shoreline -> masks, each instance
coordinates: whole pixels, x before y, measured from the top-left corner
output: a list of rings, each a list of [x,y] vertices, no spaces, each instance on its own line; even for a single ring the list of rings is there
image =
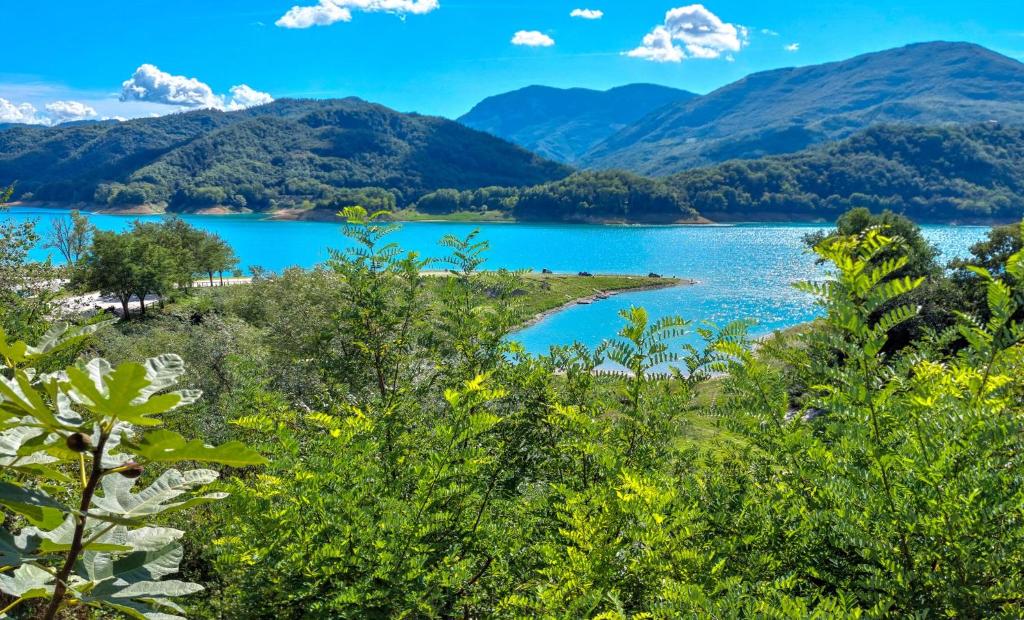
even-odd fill
[[[534,326],[552,316],[560,313],[576,305],[585,305],[622,294],[691,286],[698,284],[697,280],[682,278],[665,278],[666,282],[662,284],[647,284],[631,288],[598,291],[591,295],[570,300],[560,305],[541,312],[534,315],[526,321],[516,327],[512,334]],[[598,274],[602,275],[613,275],[611,274]]]
[[[742,214],[710,213],[711,218],[699,215],[697,219],[681,219],[674,221],[658,220],[636,220],[581,218],[558,220],[501,218],[497,217],[474,217],[475,212],[459,212],[446,215],[419,214],[405,210],[398,210],[390,221],[401,223],[422,223],[439,224],[452,223],[473,224],[574,225],[620,227],[731,227],[745,225],[787,225],[832,226],[832,220],[820,217],[793,217],[781,214],[759,212]],[[28,201],[12,201],[3,206],[71,211],[78,210],[86,214],[124,216],[193,215],[210,217],[257,216],[266,221],[342,223],[336,212],[323,210],[281,209],[264,212],[231,209],[224,207],[209,207],[183,212],[168,212],[162,205],[141,205],[113,207],[90,203],[63,203]],[[988,227],[1019,223],[1020,219],[967,217],[954,220],[940,220],[912,218],[918,225]]]

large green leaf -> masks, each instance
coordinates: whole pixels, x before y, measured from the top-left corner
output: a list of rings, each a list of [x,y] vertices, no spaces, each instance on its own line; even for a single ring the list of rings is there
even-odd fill
[[[38,391],[32,386],[31,381],[27,374],[21,370],[17,370],[11,379],[0,374],[0,414],[5,414],[6,419],[27,415],[48,428],[72,428],[58,420],[54,413]]]
[[[42,539],[32,531],[23,531],[17,537],[4,528],[0,528],[0,567],[17,567],[32,559],[39,548]]]
[[[155,393],[174,384],[183,372],[183,364],[179,356],[165,355],[147,361],[145,365],[129,362],[112,369],[109,363],[101,359],[95,359],[81,367],[72,367],[67,370],[67,393],[73,400],[101,417],[108,417],[142,426],[155,426],[161,424],[159,420],[149,417],[195,402],[201,394],[195,391],[185,391],[160,394]]]
[[[193,489],[210,483],[218,478],[217,472],[210,470],[194,470],[183,472],[173,469],[165,472],[146,489],[138,493],[133,493],[132,488],[136,481],[115,474],[104,477],[102,482],[103,494],[94,498],[93,505],[98,511],[129,519],[156,514],[172,510],[179,510],[198,504],[223,498],[227,494],[215,493],[175,501]]]
[[[189,461],[217,463],[236,467],[266,464],[268,461],[258,453],[239,442],[234,441],[215,447],[206,445],[197,439],[189,441],[179,434],[169,430],[160,430],[146,433],[140,442],[127,444],[138,455],[150,461],[161,462],[172,462]]]
[[[183,596],[203,590],[202,586],[175,580],[159,581],[164,577],[178,572],[183,553],[181,545],[175,541],[161,546],[129,554],[115,560],[104,554],[95,554],[91,562],[82,563],[87,570],[85,575],[80,574],[90,585],[83,589],[82,600],[88,603],[109,607],[135,618],[154,619],[180,618],[180,616],[162,613],[160,609],[182,610],[167,597]],[[162,537],[167,533],[156,535]]]
[[[0,573],[0,591],[12,596],[24,599],[41,598],[53,594],[53,575],[32,564],[25,564],[18,568],[10,575]]]
[[[8,482],[0,482],[0,503],[13,511],[26,517],[30,522],[39,527],[49,529],[60,525],[71,510],[41,490],[25,488]]]

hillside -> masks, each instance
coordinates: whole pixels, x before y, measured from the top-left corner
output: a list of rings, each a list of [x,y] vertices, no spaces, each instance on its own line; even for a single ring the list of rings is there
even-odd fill
[[[532,86],[486,99],[458,120],[465,125],[507,139],[547,158],[573,164],[585,153],[605,139],[648,114],[669,104],[688,101],[697,96],[686,91],[650,84],[634,84],[603,91],[580,88],[562,89],[540,86]]]
[[[832,220],[851,207],[867,207],[875,211],[890,209],[924,221],[1019,221],[1024,215],[1024,128],[988,123],[964,127],[923,128],[908,126],[883,126],[865,130],[844,141],[810,149],[797,154],[729,162],[668,177],[664,181],[684,197],[685,204],[714,220],[819,219]]]
[[[885,123],[932,125],[950,122],[975,123],[995,119],[1005,123],[1024,122],[1024,64],[973,44],[936,42],[912,45],[824,65],[776,70],[754,74],[700,98],[662,108],[604,141],[581,159],[583,165],[596,168],[624,168],[643,173],[664,175],[699,166],[728,160],[793,152],[824,141],[841,139],[869,126]]]
[[[619,171],[591,171],[578,173],[564,179],[528,188],[486,188],[469,191],[442,190],[425,195],[415,206],[420,212],[434,215],[456,213],[501,214],[523,220],[673,222],[706,219],[721,221],[798,220],[832,220],[851,207],[867,207],[875,211],[890,209],[924,221],[1018,221],[1024,217],[1024,128],[986,123],[961,127],[880,126],[865,130],[843,141],[809,148],[794,154],[728,162],[661,178],[647,178]]]
[[[92,124],[49,128],[18,126],[0,132],[0,178],[18,181],[16,198],[68,202],[93,202],[117,205],[165,202],[173,210],[218,206],[262,210],[305,203],[331,208],[355,201],[392,209],[442,186],[469,189],[492,185],[531,185],[565,177],[571,170],[502,140],[445,119],[401,113],[356,99],[336,100],[284,100],[238,112],[199,111],[109,125]]]

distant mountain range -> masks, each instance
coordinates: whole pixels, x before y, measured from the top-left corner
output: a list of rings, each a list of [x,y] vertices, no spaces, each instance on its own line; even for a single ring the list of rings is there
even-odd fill
[[[351,204],[391,210],[418,205],[432,213],[488,210],[530,219],[670,221],[695,218],[694,212],[719,219],[831,218],[847,207],[890,208],[927,219],[1015,219],[1024,212],[1024,64],[969,43],[926,43],[817,66],[758,73],[704,96],[646,84],[601,91],[533,87],[486,100],[459,121],[399,112],[357,99],[285,100],[237,112],[202,110],[149,119],[43,127],[19,125],[0,128],[0,186],[17,181],[16,199],[129,207],[149,203],[180,212],[207,209],[267,211],[290,209],[331,213]],[[577,163],[575,170],[621,169],[626,172],[581,174],[540,154]],[[499,136],[530,146],[536,154]],[[636,173],[663,177],[645,180]]]
[[[677,102],[665,102],[667,94],[634,87],[615,104],[621,123],[625,118],[618,106],[631,107],[642,117],[613,133],[615,122],[590,110],[599,106],[580,104],[567,92],[533,88],[487,99],[461,121],[510,139],[546,156],[559,156],[583,168],[602,169],[619,168],[642,174],[665,175],[726,160],[795,152],[812,145],[841,139],[873,125],[899,123],[921,126],[948,123],[975,123],[994,120],[1009,124],[1024,122],[1024,64],[973,44],[936,42],[917,44],[821,65],[756,73],[701,97],[681,96]],[[561,147],[564,135],[575,135],[581,125],[589,130],[583,137],[598,138],[603,130],[609,134],[585,152],[579,152],[587,139],[575,140],[576,150]]]
[[[586,153],[606,139],[652,112],[669,104],[686,102],[696,97],[693,93],[668,87],[646,84],[633,84],[605,91],[600,91],[581,88],[561,89],[542,86],[533,86],[486,99],[458,120],[465,125],[506,139],[547,158],[566,163],[575,163]]]
[[[427,192],[441,188],[467,189],[495,185],[530,185],[563,178],[572,170],[490,135],[442,118],[401,113],[357,99],[335,100],[283,100],[243,111],[227,112],[205,110],[119,123],[64,125],[55,127],[15,126],[0,131],[0,180],[17,182],[16,197],[65,202],[93,202],[120,205],[166,202],[173,210],[220,206],[265,210],[304,203],[327,207],[357,201],[385,208],[405,205]]]

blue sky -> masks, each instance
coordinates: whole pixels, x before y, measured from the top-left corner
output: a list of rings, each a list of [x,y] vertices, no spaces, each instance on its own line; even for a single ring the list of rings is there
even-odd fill
[[[707,0],[701,9],[675,0],[81,0],[9,0],[4,6],[4,52],[0,70],[0,121],[21,117],[47,123],[78,117],[143,116],[201,106],[240,107],[275,97],[360,97],[402,110],[456,117],[487,96],[532,84],[605,88],[636,82],[658,83],[704,93],[758,70],[830,61],[914,42],[943,39],[971,41],[1024,60],[1024,1],[1008,0],[791,1]],[[586,17],[570,15],[575,9],[591,9]]]

